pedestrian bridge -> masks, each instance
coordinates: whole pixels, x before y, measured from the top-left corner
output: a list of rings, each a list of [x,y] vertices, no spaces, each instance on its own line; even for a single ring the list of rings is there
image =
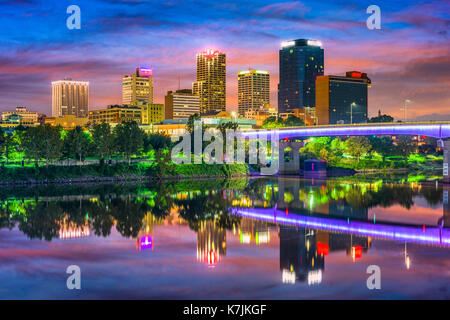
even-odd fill
[[[280,139],[288,138],[301,137],[342,136],[358,136],[381,135],[388,135],[392,136],[403,135],[421,135],[441,139],[450,138],[450,122],[414,122],[410,123],[388,123],[366,124],[340,125],[317,126],[307,127],[298,127],[271,129],[263,129],[243,132],[244,136],[251,138],[259,134],[266,134],[269,136],[274,132],[278,133]]]
[[[291,213],[287,214],[283,211],[275,208],[239,208],[235,207],[230,209],[232,213],[239,216],[273,223],[298,227],[317,229],[326,231],[351,234],[362,236],[366,236],[381,239],[410,242],[413,243],[446,247],[450,247],[450,229],[441,227],[432,227],[408,226],[378,223],[377,224],[368,222],[349,220],[344,220],[311,216],[304,216]]]
[[[438,139],[439,146],[443,148],[444,152],[443,170],[444,180],[450,184],[450,122],[446,121],[440,121],[438,122],[427,122],[393,123],[360,124],[346,125],[337,125],[302,127],[296,127],[272,129],[265,129],[244,131],[243,136],[250,139],[254,139],[263,136],[271,139],[271,134],[277,133],[279,139],[311,137],[350,136],[380,136],[417,135],[431,137]],[[290,140],[286,143],[280,145],[279,154],[282,154],[286,148],[290,147],[293,159],[287,163],[282,162],[280,168],[280,173],[291,173],[299,170],[299,164],[298,151],[302,145],[294,145]]]

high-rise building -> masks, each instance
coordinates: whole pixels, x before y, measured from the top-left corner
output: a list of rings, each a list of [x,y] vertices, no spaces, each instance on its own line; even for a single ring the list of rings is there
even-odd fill
[[[291,109],[295,109],[315,106],[315,80],[317,76],[324,74],[324,52],[321,42],[315,40],[297,39],[297,40],[282,42],[282,47],[279,52],[279,77],[280,77],[278,89],[278,113],[286,113]]]
[[[153,103],[153,83],[152,68],[142,67],[137,67],[135,74],[127,75],[123,77],[122,86],[122,105],[128,105],[139,106],[148,103]]]
[[[197,233],[197,259],[198,261],[213,265],[221,261],[222,257],[226,256],[226,231],[223,227],[218,224],[217,220],[206,220],[200,222]]]
[[[238,73],[238,109],[239,115],[244,116],[247,111],[252,110],[257,110],[266,107],[270,104],[270,73],[266,71],[250,69]]]
[[[328,124],[340,124],[363,123],[367,122],[368,100],[368,89],[371,85],[371,81],[367,76],[367,74],[355,71],[346,72],[346,76],[336,76],[330,75],[317,77],[316,82],[316,115],[319,125]]]
[[[89,110],[89,82],[83,81],[74,81],[70,79],[64,79],[66,80],[52,81],[52,117],[59,117],[67,115],[73,115],[77,117],[87,117]]]
[[[217,50],[209,49],[205,51],[197,54],[197,80],[193,85],[193,90],[194,94],[198,95],[200,99],[200,112],[203,114],[211,114],[226,111],[226,55]]]
[[[198,95],[193,94],[191,89],[184,89],[173,92],[169,90],[165,98],[165,119],[179,119],[188,118],[195,113],[200,114],[200,100]]]
[[[162,104],[146,104],[141,107],[142,111],[142,119],[141,123],[144,124],[150,124],[161,123],[164,119],[164,105]]]

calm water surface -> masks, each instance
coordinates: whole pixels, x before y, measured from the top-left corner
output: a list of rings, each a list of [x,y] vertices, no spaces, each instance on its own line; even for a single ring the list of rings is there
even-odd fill
[[[56,186],[42,188],[0,188],[0,299],[137,299],[144,298],[207,299],[398,299],[425,298],[450,299],[450,207],[448,203],[448,189],[415,182],[358,181],[353,178],[323,181],[285,179],[220,180],[191,181],[154,185]],[[70,264],[81,267],[81,290],[68,290],[66,269]],[[368,290],[366,268],[374,264],[381,268],[381,290]]]

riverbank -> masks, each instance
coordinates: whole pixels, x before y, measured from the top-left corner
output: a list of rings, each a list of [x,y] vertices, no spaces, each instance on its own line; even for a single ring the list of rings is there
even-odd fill
[[[189,178],[201,179],[204,178],[215,178],[246,177],[249,173],[248,165],[242,164],[218,164],[210,165],[202,164],[198,165],[190,164],[182,164],[166,168],[160,168],[156,163],[137,163],[129,165],[125,163],[118,163],[113,165],[99,164],[93,164],[81,166],[56,166],[52,165],[41,167],[24,167],[4,166],[0,167],[0,185],[27,185],[50,184],[94,183],[144,182],[154,180],[177,180]]]

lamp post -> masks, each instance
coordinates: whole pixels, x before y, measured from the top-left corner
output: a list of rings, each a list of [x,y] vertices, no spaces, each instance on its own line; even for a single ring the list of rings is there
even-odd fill
[[[407,122],[407,107],[408,103],[412,102],[408,99],[405,99],[404,104],[404,121]]]
[[[353,119],[352,112],[354,106],[356,106],[356,103],[354,102],[352,102],[350,106],[350,110],[351,120],[351,125],[353,123]]]

